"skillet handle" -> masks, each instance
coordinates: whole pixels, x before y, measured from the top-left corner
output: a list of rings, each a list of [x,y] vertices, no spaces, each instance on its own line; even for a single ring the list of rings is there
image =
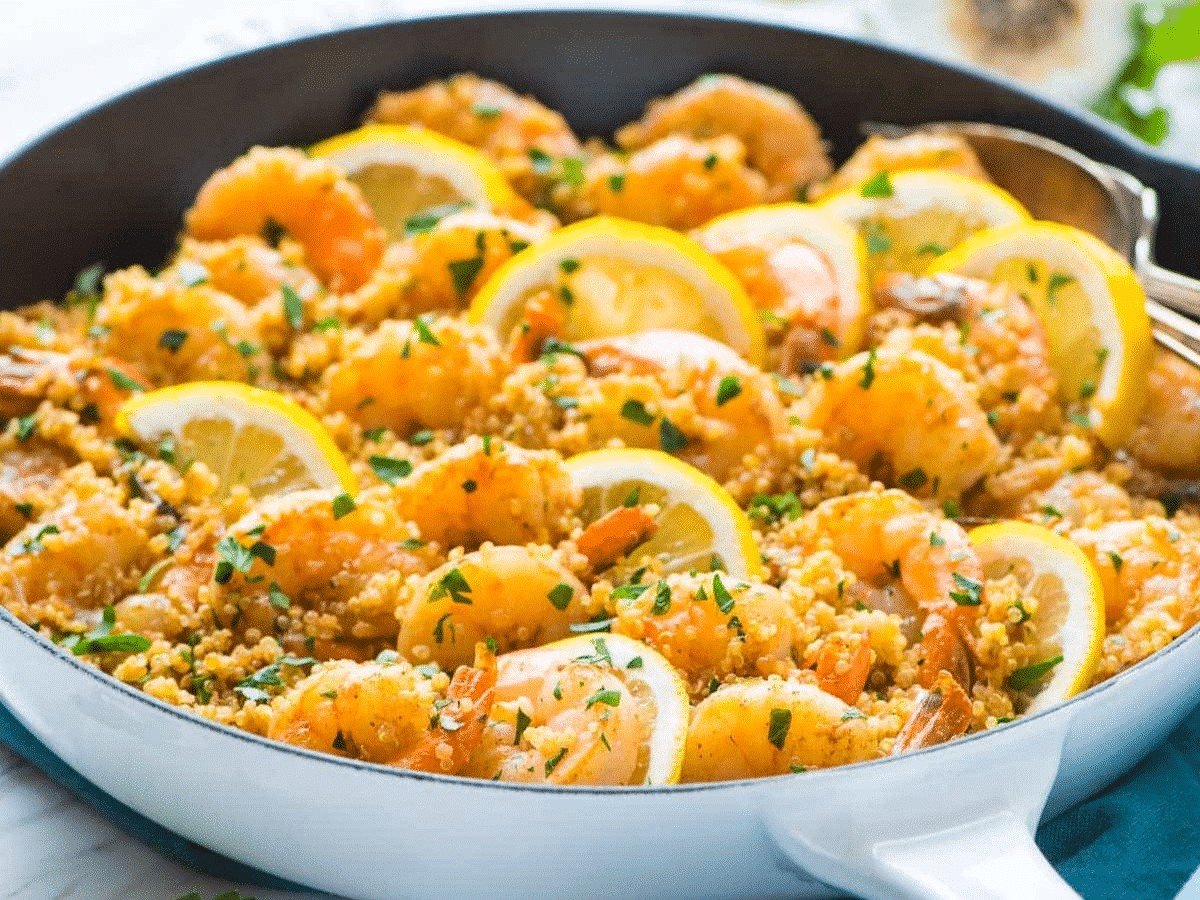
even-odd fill
[[[869,765],[788,776],[771,798],[765,826],[782,851],[803,871],[837,888],[863,897],[956,900],[1037,898],[1055,900],[1078,897],[1045,860],[1033,841],[1033,833],[1058,772],[1067,725],[1074,711],[1067,707],[979,736]]]
[[[1171,271],[1153,263],[1146,263],[1141,267],[1140,274],[1146,293],[1149,297],[1176,311],[1200,320],[1200,281]]]

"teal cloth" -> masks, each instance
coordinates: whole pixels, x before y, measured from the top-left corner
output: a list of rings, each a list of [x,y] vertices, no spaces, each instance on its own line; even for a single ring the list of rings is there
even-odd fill
[[[1106,792],[1044,825],[1036,835],[1039,846],[1067,881],[1087,900],[1127,900],[1168,900],[1176,895],[1200,863],[1200,715],[1198,711],[1161,746]],[[119,826],[167,856],[217,878],[261,887],[298,888],[225,858],[159,827],[99,790],[56,757],[0,705],[0,741],[96,807]]]
[[[1174,898],[1200,864],[1200,712],[1195,712],[1169,739],[1105,792],[1045,824],[1037,834],[1037,843],[1061,875],[1087,900],[1111,900]]]

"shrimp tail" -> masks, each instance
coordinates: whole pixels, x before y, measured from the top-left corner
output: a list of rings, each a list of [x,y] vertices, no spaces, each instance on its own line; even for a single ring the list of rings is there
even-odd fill
[[[616,508],[586,527],[576,543],[578,549],[588,560],[593,570],[598,571],[607,568],[648,538],[657,530],[657,524],[653,516],[642,506]]]
[[[924,693],[910,717],[896,738],[892,753],[896,755],[946,742],[965,733],[971,724],[973,713],[972,702],[958,681],[947,671],[938,672],[935,684]]]
[[[417,771],[453,774],[462,771],[481,742],[485,725],[492,705],[497,677],[496,655],[485,643],[476,643],[474,666],[459,666],[447,691],[448,703],[437,717],[437,722],[408,753],[393,761],[392,765]]]
[[[963,689],[970,690],[974,680],[974,660],[969,646],[963,634],[962,619],[966,617],[959,614],[960,608],[944,612],[936,610],[928,614],[924,622],[921,643],[923,655],[918,674],[918,680],[922,687],[930,689],[936,685],[942,673],[949,673]]]
[[[873,657],[868,637],[864,634],[853,654],[845,665],[840,665],[843,658],[838,645],[833,642],[827,642],[822,648],[816,664],[816,673],[818,680],[818,687],[848,704],[854,704],[865,687],[869,675]]]

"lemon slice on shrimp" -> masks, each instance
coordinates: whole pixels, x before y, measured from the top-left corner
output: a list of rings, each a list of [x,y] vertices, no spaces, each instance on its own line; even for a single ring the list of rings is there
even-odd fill
[[[661,451],[641,449],[605,449],[579,454],[565,461],[573,481],[583,492],[582,518],[587,525],[622,507],[654,504],[658,509],[655,532],[609,569],[607,576],[615,582],[626,580],[647,556],[657,559],[665,572],[724,570],[741,579],[758,575],[763,571],[761,555],[748,518],[725,489],[701,471]]]
[[[117,430],[156,450],[159,456],[182,466],[200,461],[218,477],[222,495],[238,486],[244,486],[255,498],[316,487],[352,495],[357,488],[348,464],[323,425],[300,405],[280,394],[236,382],[192,382],[132,396],[116,415]]]
[[[1119,447],[1132,432],[1146,399],[1153,346],[1145,295],[1134,271],[1122,257],[1094,236],[1070,226],[1047,222],[1031,222],[993,229],[977,234],[935,262],[930,272],[951,272],[1007,283],[1027,300],[1045,327],[1052,366],[1058,375],[1062,400],[1082,405],[1084,412],[1071,416],[1078,424],[1088,427],[1109,447]]]
[[[527,207],[492,161],[480,151],[468,145],[427,130],[405,126],[374,124],[324,140],[309,149],[311,156],[324,158],[341,168],[359,188],[393,241],[427,228],[427,222],[456,208],[471,206],[503,214],[522,211]]]
[[[1030,214],[1014,197],[995,185],[964,176],[938,170],[911,170],[891,174],[884,172],[854,188],[839,192],[819,201],[818,207],[848,222],[861,233],[866,243],[868,265],[872,272],[889,271],[922,272],[937,257],[983,229],[1031,220]]]
[[[1012,575],[1017,581],[1023,599],[1011,611],[1010,622],[1028,623],[1025,642],[1032,645],[1031,659],[1008,676],[1007,687],[1028,704],[1022,712],[1034,714],[1089,688],[1098,666],[1105,633],[1105,615],[1102,585],[1094,566],[1078,546],[1044,527],[1021,521],[1006,521],[973,529],[969,535],[980,557],[986,579],[997,580]]]
[[[473,300],[469,316],[474,323],[488,325],[505,338],[522,322],[525,304],[533,294],[549,289],[561,304],[565,325],[564,340],[573,341],[629,334],[654,329],[674,329],[697,332],[727,344],[756,365],[762,361],[764,340],[758,316],[735,276],[696,242],[669,229],[600,215],[563,228],[518,254],[492,275]]]
[[[580,635],[509,655],[514,660],[523,655],[537,658],[539,668],[551,669],[582,661],[598,665],[611,666],[649,714],[650,725],[644,755],[635,784],[654,785],[678,783],[682,768],[690,710],[686,684],[677,670],[658,652],[637,640],[622,635],[605,633],[597,635]],[[503,677],[506,655],[499,658]]]
[[[841,219],[818,207],[797,203],[784,203],[752,207],[722,215],[693,232],[693,237],[734,271],[759,309],[769,309],[770,296],[759,296],[755,286],[762,285],[764,293],[772,294],[785,282],[797,283],[813,293],[810,298],[796,297],[802,307],[804,299],[827,308],[798,310],[821,324],[828,314],[828,340],[837,345],[838,357],[851,356],[860,346],[872,304],[866,274],[866,248],[859,234]]]

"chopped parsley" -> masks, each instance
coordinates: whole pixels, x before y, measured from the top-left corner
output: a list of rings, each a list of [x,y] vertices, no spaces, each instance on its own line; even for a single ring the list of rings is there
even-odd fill
[[[390,484],[411,474],[413,470],[412,464],[407,460],[381,455],[371,455],[368,461],[370,468],[379,479]]]
[[[678,427],[664,417],[659,421],[660,447],[666,452],[673,453],[683,449],[688,443],[688,439]]]
[[[671,604],[672,596],[670,588],[665,581],[659,581],[655,593],[655,597],[651,612],[655,615],[662,615],[669,611]]]
[[[458,567],[454,567],[441,577],[429,592],[428,601],[433,602],[448,596],[453,603],[469,605],[473,602],[470,596],[472,588]]]
[[[285,284],[280,287],[285,319],[293,330],[298,330],[302,327],[304,308],[303,301],[299,295],[290,285]]]
[[[620,410],[620,415],[624,418],[630,421],[643,426],[651,426],[656,419],[647,409],[643,402],[635,399],[627,399],[623,404]]]
[[[885,170],[880,172],[863,184],[860,192],[862,197],[869,198],[888,198],[894,196],[894,188],[888,172]]]
[[[405,236],[410,237],[432,231],[442,219],[467,208],[470,204],[459,202],[435,206],[408,217],[405,221]]]
[[[613,707],[619,707],[621,696],[620,691],[613,689],[602,689],[597,691],[585,701],[585,710],[590,708],[598,703]]]
[[[608,177],[608,184],[609,190],[613,193],[620,193],[623,191],[625,183],[625,174],[615,174]]]
[[[750,502],[748,513],[753,518],[766,523],[776,523],[785,519],[794,520],[802,513],[802,506],[797,496],[792,492],[770,495],[758,493],[753,496]]]
[[[117,389],[129,392],[140,392],[144,391],[144,387],[134,379],[117,369],[109,368],[108,373],[111,382]]]
[[[332,510],[335,521],[353,512],[357,507],[353,498],[345,492],[332,499]]]
[[[560,611],[565,610],[570,603],[574,596],[574,589],[569,585],[565,583],[560,583],[548,592],[548,598],[551,604]]]
[[[961,606],[977,606],[981,604],[982,583],[954,571],[951,576],[959,590],[950,591],[949,596],[957,604]]]
[[[873,347],[869,352],[866,360],[863,366],[863,372],[862,377],[859,382],[859,386],[865,390],[870,389],[875,379],[875,374],[876,351]]]
[[[1007,680],[1008,687],[1016,691],[1025,691],[1045,678],[1058,664],[1062,663],[1064,658],[1061,654],[1049,659],[1019,668],[1010,675]]]
[[[868,252],[873,255],[888,253],[892,248],[892,242],[881,223],[869,220],[866,224],[866,242]]]
[[[18,441],[24,442],[30,438],[34,433],[36,429],[36,414],[31,413],[27,415],[18,417],[16,420],[17,425],[16,434]]]
[[[531,724],[532,720],[522,709],[518,708],[516,716],[516,722],[513,745],[518,746],[521,742],[524,733],[527,728]]]
[[[441,342],[433,333],[430,327],[427,317],[422,315],[416,317],[413,321],[413,326],[420,342],[434,346],[441,346]]]
[[[917,467],[899,476],[897,480],[898,484],[908,490],[916,490],[925,485],[928,481],[927,473],[921,468]]]
[[[173,353],[178,352],[188,338],[188,333],[186,330],[174,329],[166,329],[160,335],[158,342],[159,347]]]
[[[775,708],[769,712],[768,741],[777,749],[782,749],[789,733],[793,715],[791,709]]]
[[[714,574],[712,582],[713,597],[719,610],[724,614],[728,614],[733,610],[735,603],[734,599],[725,586],[719,574]]]
[[[1063,288],[1075,282],[1075,277],[1059,273],[1052,273],[1049,277],[1046,295],[1047,303],[1053,306],[1058,302],[1058,292]]]
[[[722,406],[740,395],[742,391],[741,380],[735,375],[726,375],[720,381],[717,389],[716,398],[716,402],[718,406]]]
[[[484,265],[484,260],[482,253],[473,257],[448,263],[447,267],[451,275],[457,295],[460,299],[465,297],[474,283],[476,278]]]

